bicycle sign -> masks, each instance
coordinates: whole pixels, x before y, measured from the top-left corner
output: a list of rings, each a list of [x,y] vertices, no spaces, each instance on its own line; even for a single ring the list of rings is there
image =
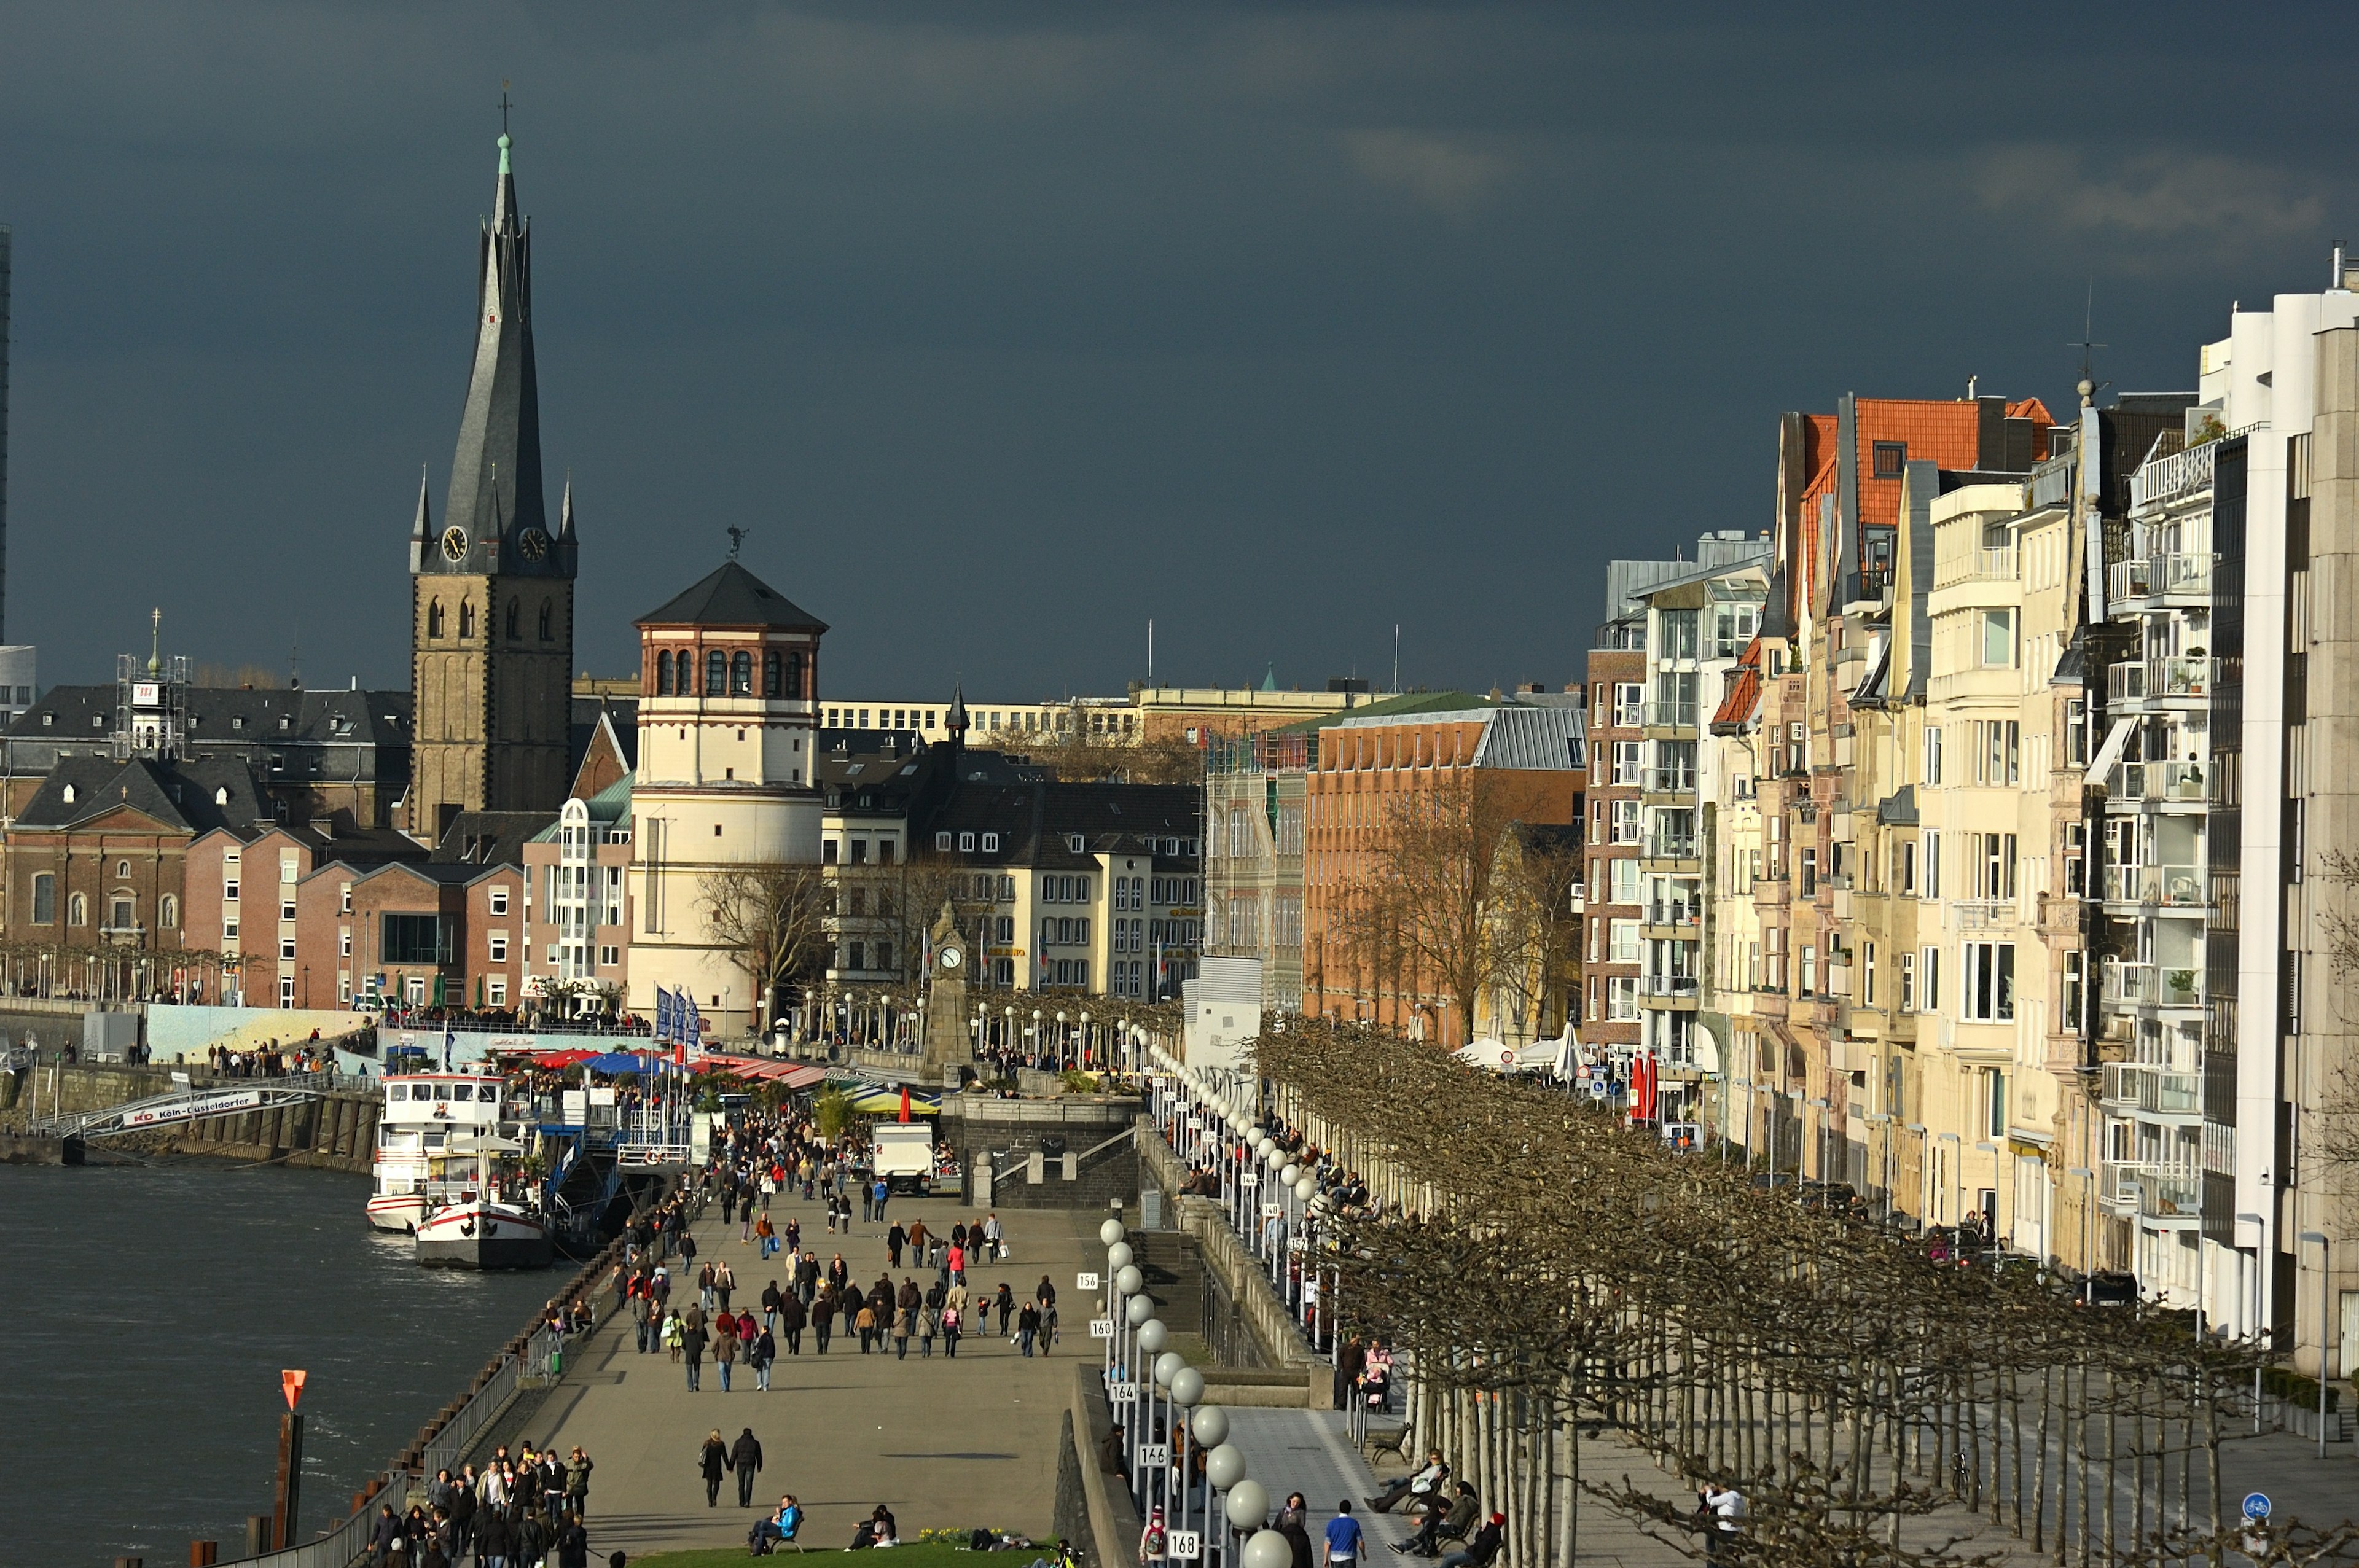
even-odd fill
[[[2267,1494],[2258,1491],[2246,1495],[2242,1501],[2242,1512],[2245,1519],[2256,1523],[2267,1520],[2270,1517],[2273,1503]]]

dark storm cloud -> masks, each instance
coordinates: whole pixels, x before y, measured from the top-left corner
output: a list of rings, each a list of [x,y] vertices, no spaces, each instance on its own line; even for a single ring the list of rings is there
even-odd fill
[[[474,222],[489,203],[499,81],[516,84],[518,186],[536,226],[536,303],[550,495],[571,468],[584,533],[579,661],[625,668],[631,617],[709,567],[739,523],[753,566],[832,622],[829,685],[867,693],[1106,691],[1144,672],[1144,622],[1157,619],[1158,676],[1201,682],[1386,672],[1397,622],[1408,679],[1430,684],[1571,678],[1598,608],[1600,561],[1768,520],[1774,413],[1863,395],[2067,394],[2091,277],[2108,377],[2122,386],[2180,386],[2233,300],[2319,286],[2326,245],[2354,216],[2342,114],[2353,34],[2337,11],[2286,9],[2226,37],[2206,9],[1954,10],[1962,23],[1813,8],[1589,14],[1570,6],[0,6],[0,219],[16,228],[16,358],[8,634],[39,642],[47,679],[92,679],[162,604],[172,644],[210,662],[280,664],[299,636],[310,679],[406,681],[405,535],[421,461],[442,493],[470,346]]]

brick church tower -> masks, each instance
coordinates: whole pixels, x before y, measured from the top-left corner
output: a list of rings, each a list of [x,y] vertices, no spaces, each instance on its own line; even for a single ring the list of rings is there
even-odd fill
[[[422,479],[410,543],[414,731],[406,826],[414,836],[435,842],[462,811],[557,809],[566,795],[577,544],[569,484],[554,532],[548,525],[543,492],[532,330],[528,225],[518,212],[510,159],[511,140],[501,134],[495,211],[481,237],[477,342],[442,523],[437,530]]]

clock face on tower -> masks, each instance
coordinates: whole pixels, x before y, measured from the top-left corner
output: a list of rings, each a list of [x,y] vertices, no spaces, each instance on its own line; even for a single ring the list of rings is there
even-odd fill
[[[454,524],[445,529],[440,539],[440,550],[447,559],[454,563],[462,560],[467,553],[469,543],[468,535],[462,527]]]
[[[519,550],[526,559],[538,562],[548,555],[550,543],[548,534],[538,528],[525,530],[518,542]]]
[[[963,957],[962,951],[956,945],[944,946],[938,953],[938,963],[945,974],[955,974],[962,965]]]

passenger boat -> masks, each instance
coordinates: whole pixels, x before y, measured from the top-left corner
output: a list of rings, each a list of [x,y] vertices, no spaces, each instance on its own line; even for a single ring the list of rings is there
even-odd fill
[[[520,1133],[520,1124],[503,1119],[502,1080],[495,1075],[457,1073],[407,1075],[386,1077],[374,1161],[374,1188],[365,1208],[368,1221],[376,1229],[412,1234],[424,1216],[430,1160],[456,1141]]]
[[[429,1160],[429,1173],[421,1192],[425,1207],[415,1231],[416,1260],[421,1266],[479,1269],[540,1268],[553,1260],[552,1238],[532,1182],[521,1172],[519,1160],[525,1146],[518,1141],[486,1135],[451,1141]]]

